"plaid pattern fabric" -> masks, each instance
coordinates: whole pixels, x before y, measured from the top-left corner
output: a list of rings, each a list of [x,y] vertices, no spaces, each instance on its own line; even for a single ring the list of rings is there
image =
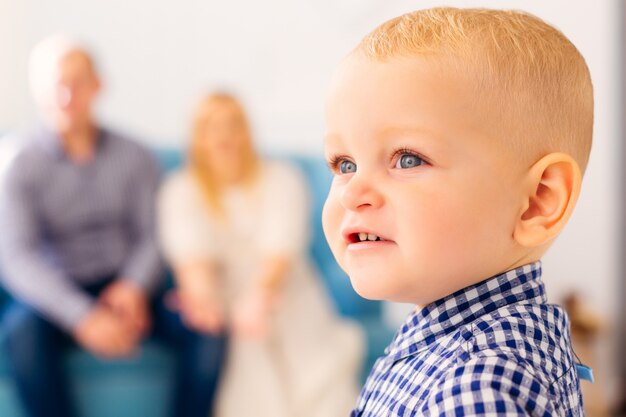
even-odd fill
[[[547,303],[544,286],[541,280],[541,262],[536,262],[499,275],[458,291],[411,314],[381,358],[376,362],[351,417],[432,416],[584,416],[578,378],[570,340],[568,317],[561,308]]]

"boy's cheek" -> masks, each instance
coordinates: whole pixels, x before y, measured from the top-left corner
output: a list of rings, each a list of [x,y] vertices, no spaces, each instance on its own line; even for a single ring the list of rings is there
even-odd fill
[[[336,245],[337,241],[340,237],[340,208],[334,196],[332,188],[323,207],[322,216],[322,226],[327,241],[332,251],[336,255]]]

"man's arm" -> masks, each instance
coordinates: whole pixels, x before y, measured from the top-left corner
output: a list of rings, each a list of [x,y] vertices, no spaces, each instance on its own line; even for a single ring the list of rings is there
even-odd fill
[[[128,230],[130,242],[129,254],[118,273],[118,279],[104,290],[100,296],[100,302],[107,306],[135,330],[138,335],[146,335],[151,325],[148,303],[149,293],[155,288],[162,276],[161,269],[162,264],[160,259],[155,229],[156,194],[159,182],[159,169],[153,158],[142,150],[138,150],[134,171],[130,179],[130,189],[126,190],[129,201],[127,217]]]
[[[131,201],[128,217],[132,239],[132,245],[128,256],[120,271],[119,277],[148,292],[152,290],[158,285],[161,275],[162,262],[160,258],[155,228],[156,195],[159,183],[160,173],[156,161],[149,155],[142,154],[137,164],[138,170],[132,184],[132,188],[129,197]]]
[[[36,192],[29,174],[27,161],[15,160],[8,172],[4,184],[1,215],[2,231],[0,235],[0,251],[3,283],[8,291],[15,297],[30,305],[50,320],[70,332],[92,307],[93,300],[43,257],[43,234],[37,212]]]

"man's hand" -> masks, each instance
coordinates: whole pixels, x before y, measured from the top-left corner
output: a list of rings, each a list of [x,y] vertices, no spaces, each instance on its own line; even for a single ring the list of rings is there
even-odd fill
[[[200,333],[217,334],[221,333],[224,329],[225,320],[223,304],[219,298],[206,291],[199,292],[189,290],[179,289],[169,293],[167,299],[167,304],[170,309],[174,311],[178,311],[184,323],[191,329]]]
[[[127,356],[133,353],[139,342],[140,338],[138,333],[130,326],[114,313],[107,308],[102,306],[95,306],[78,324],[74,330],[73,335],[76,341],[83,347],[97,356],[108,359],[118,358]]]
[[[100,296],[99,302],[108,308],[128,325],[132,327],[138,333],[139,337],[146,335],[150,327],[150,317],[147,297],[144,291],[140,288],[132,283],[122,279],[119,279],[107,286]]]

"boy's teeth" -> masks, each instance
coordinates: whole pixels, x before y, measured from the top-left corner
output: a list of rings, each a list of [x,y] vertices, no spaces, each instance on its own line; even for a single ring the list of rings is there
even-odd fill
[[[381,241],[384,239],[382,239],[377,236],[373,234],[370,234],[363,232],[357,234],[358,238],[358,241],[362,242],[369,241]]]

